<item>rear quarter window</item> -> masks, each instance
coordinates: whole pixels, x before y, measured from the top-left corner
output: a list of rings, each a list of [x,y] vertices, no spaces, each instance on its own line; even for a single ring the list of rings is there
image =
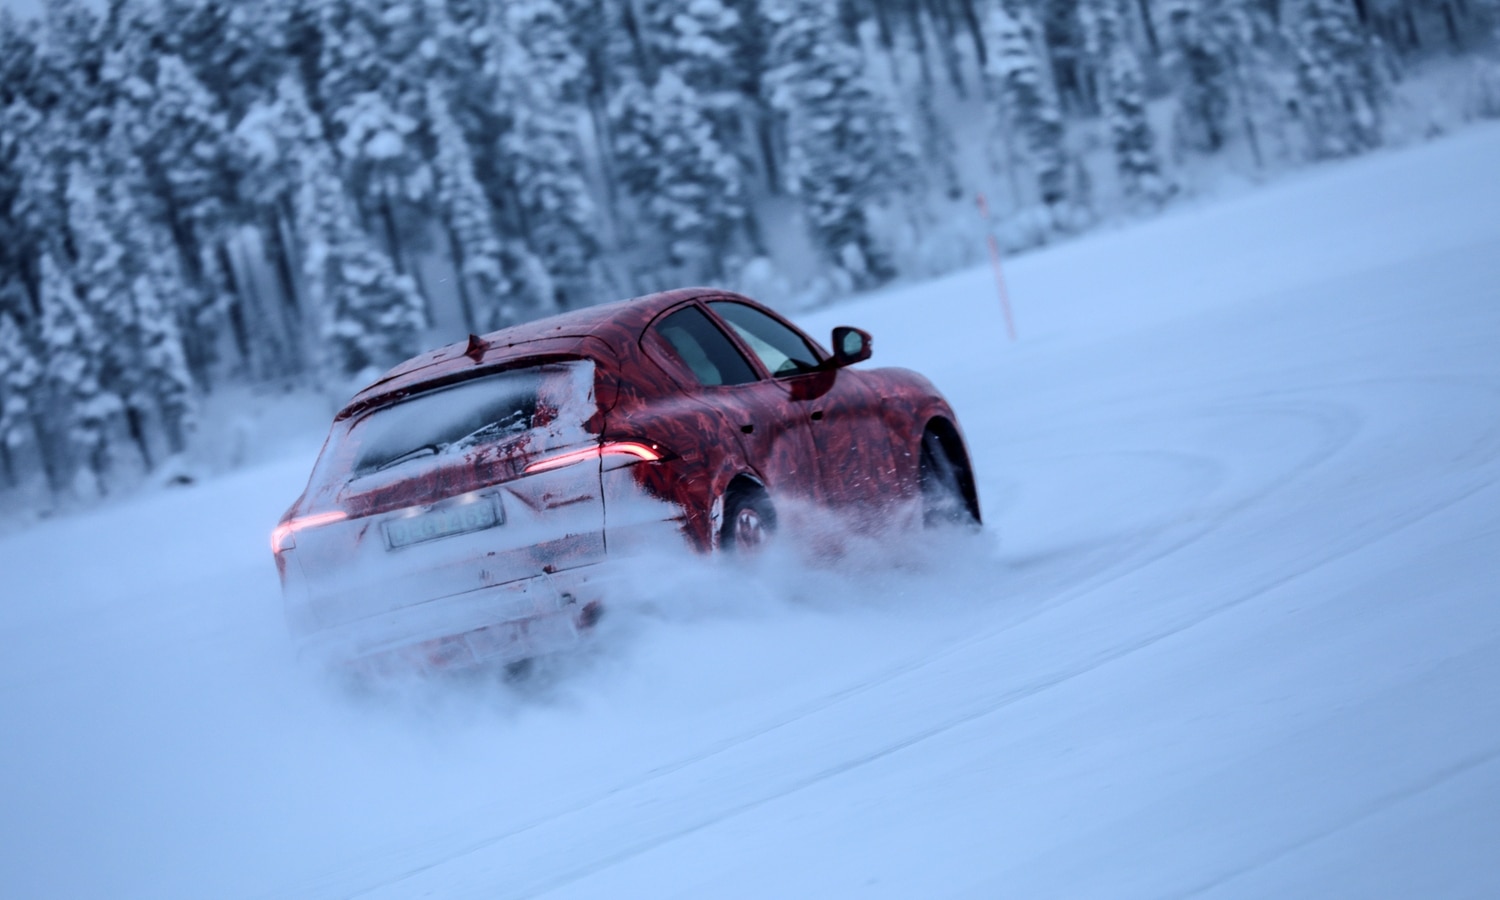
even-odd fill
[[[654,330],[669,346],[678,359],[686,366],[701,385],[714,386],[743,384],[759,380],[754,369],[732,342],[698,306],[688,306],[666,316],[654,326]]]

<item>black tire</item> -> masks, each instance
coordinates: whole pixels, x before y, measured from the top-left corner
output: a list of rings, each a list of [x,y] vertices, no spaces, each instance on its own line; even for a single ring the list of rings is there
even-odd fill
[[[964,491],[966,469],[961,462],[955,461],[936,432],[929,430],[923,434],[920,457],[920,480],[924,527],[960,526],[978,528],[979,522]]]
[[[762,551],[776,531],[776,512],[765,490],[757,486],[734,487],[724,502],[724,516],[720,536],[720,547],[727,554],[749,555]]]

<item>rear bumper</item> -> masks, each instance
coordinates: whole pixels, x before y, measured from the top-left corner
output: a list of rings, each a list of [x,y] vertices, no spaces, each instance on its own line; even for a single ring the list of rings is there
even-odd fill
[[[602,563],[523,579],[431,600],[354,621],[296,635],[302,656],[368,671],[442,671],[487,664],[503,664],[574,648],[599,616],[609,579],[607,564]]]

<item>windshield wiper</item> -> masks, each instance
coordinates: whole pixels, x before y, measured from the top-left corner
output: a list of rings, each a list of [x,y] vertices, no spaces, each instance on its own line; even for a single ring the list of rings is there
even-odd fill
[[[509,434],[518,434],[523,433],[524,429],[508,426],[498,423],[494,423],[476,430],[453,442],[455,445],[466,448],[483,442],[487,442]]]

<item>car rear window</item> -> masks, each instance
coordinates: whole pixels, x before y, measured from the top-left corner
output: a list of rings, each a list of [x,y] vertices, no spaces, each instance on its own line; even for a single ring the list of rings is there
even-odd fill
[[[474,447],[509,442],[540,428],[570,423],[578,427],[594,414],[593,363],[582,360],[570,360],[505,371],[422,392],[391,405],[371,410],[352,425],[349,437],[356,447],[351,475],[357,477],[389,469],[423,458],[466,452]]]

